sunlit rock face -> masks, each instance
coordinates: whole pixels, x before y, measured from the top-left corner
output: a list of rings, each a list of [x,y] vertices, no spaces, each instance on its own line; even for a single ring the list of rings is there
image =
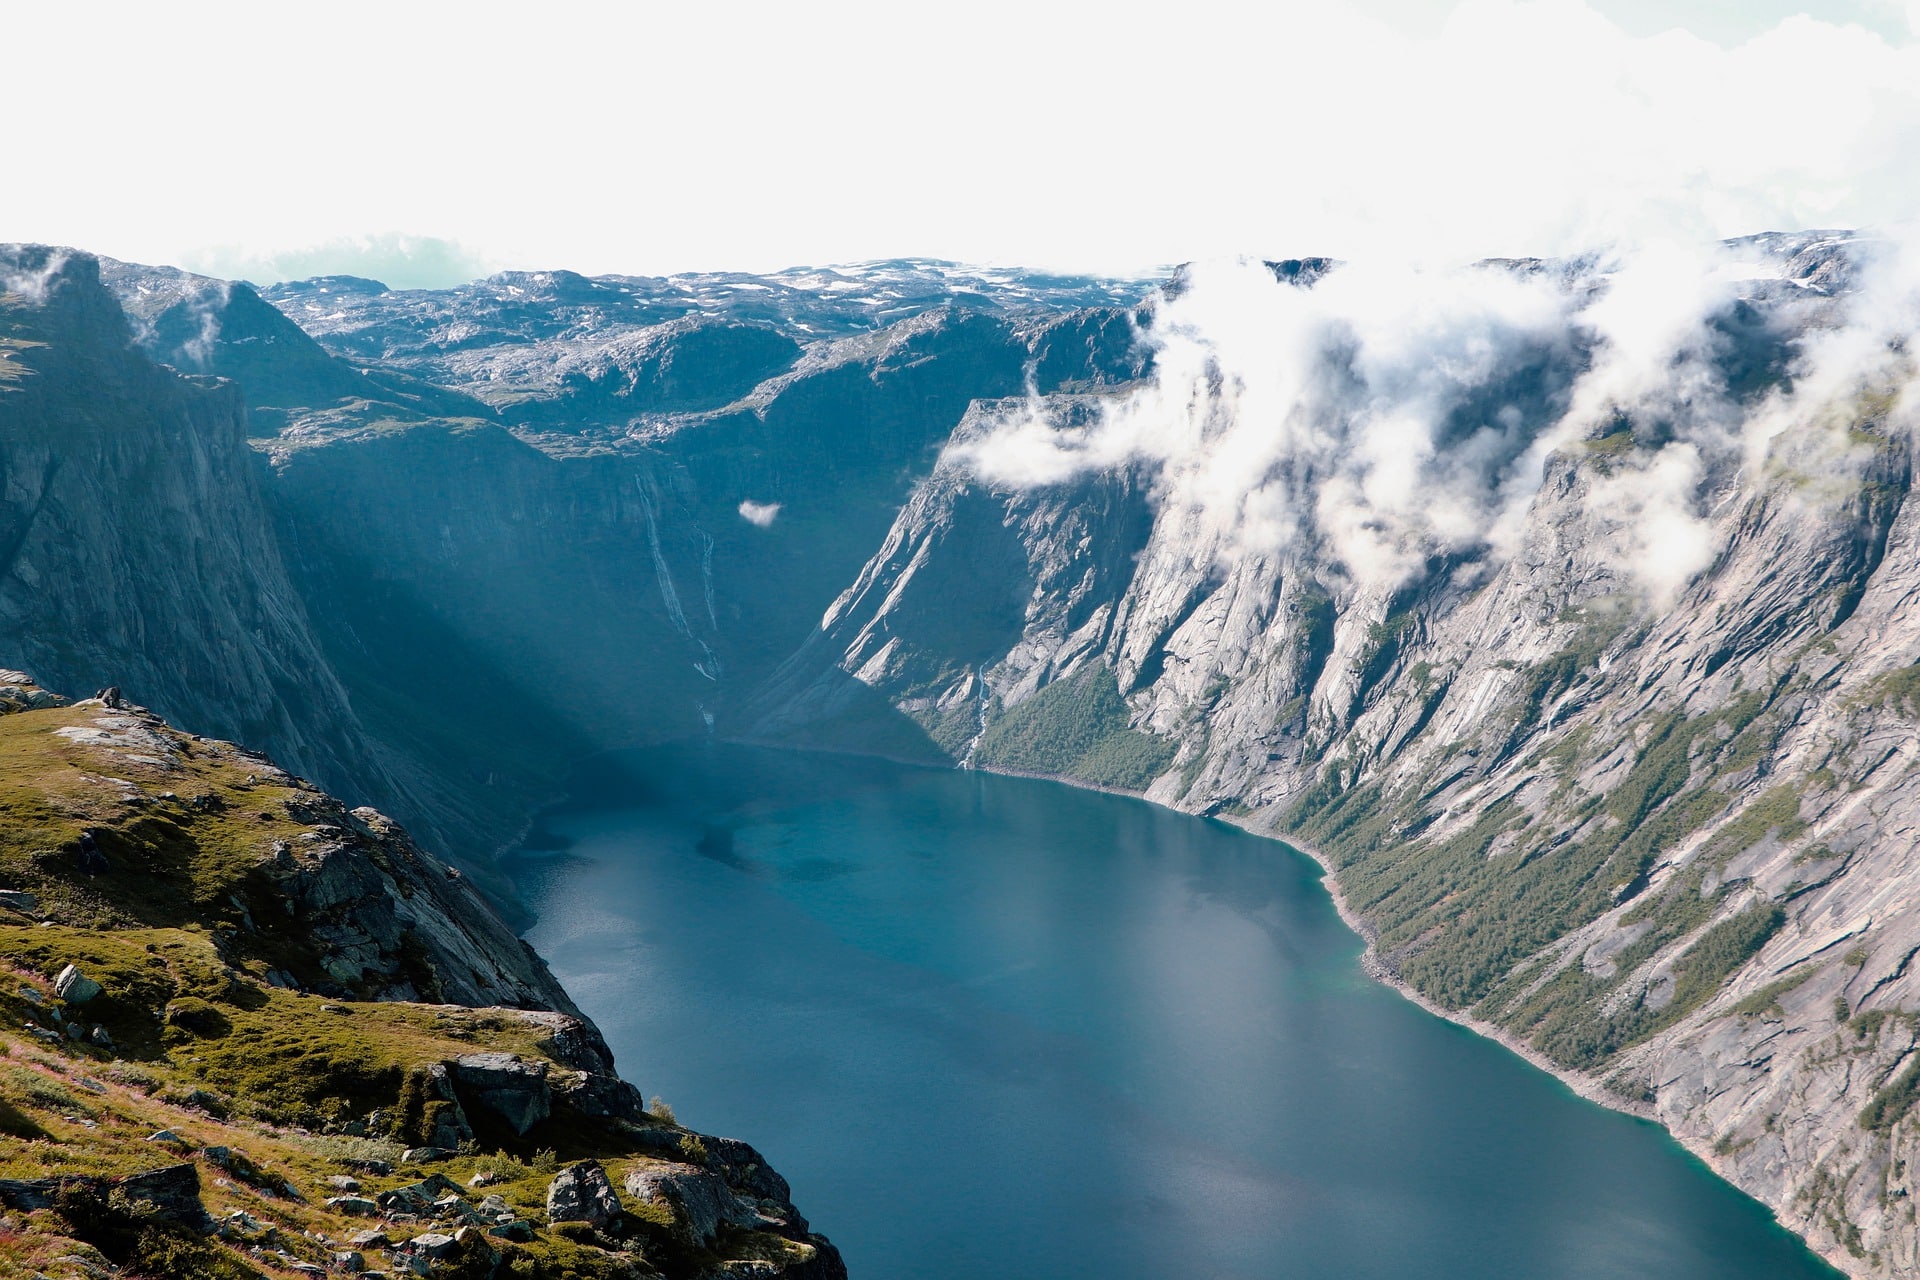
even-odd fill
[[[1521,1044],[1614,1103],[1652,1114],[1851,1271],[1913,1274],[1916,1235],[1907,1201],[1917,991],[1908,972],[1917,692],[1911,370],[1902,341],[1916,312],[1898,255],[1841,235],[1749,241],[1706,263],[1494,263],[1385,301],[1366,280],[1316,306],[1297,280],[1195,278],[1154,316],[1156,378],[1101,393],[977,403],[874,556],[751,708],[752,731],[769,739],[849,746],[912,720],[925,755],[1067,775],[1295,836],[1326,858],[1385,975]]]

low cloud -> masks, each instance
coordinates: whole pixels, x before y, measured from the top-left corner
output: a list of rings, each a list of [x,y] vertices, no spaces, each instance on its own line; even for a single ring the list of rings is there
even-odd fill
[[[188,253],[182,263],[190,269],[213,276],[264,283],[304,279],[325,275],[350,275],[376,279],[395,289],[442,288],[469,282],[495,269],[483,255],[455,241],[433,237],[388,234],[339,238],[303,247],[263,250],[231,245],[205,248]]]
[[[1920,258],[1892,245],[1873,252],[1848,244],[1862,287],[1836,302],[1783,276],[1783,258],[1754,246],[1651,245],[1558,263],[1486,264],[1445,269],[1358,263],[1337,267],[1309,288],[1281,282],[1259,261],[1202,263],[1152,321],[1157,373],[1150,383],[1073,425],[1037,396],[949,455],[988,483],[1029,488],[1130,464],[1150,470],[1163,521],[1196,562],[1312,549],[1366,591],[1387,592],[1421,576],[1435,556],[1511,556],[1553,451],[1608,438],[1584,505],[1614,568],[1667,608],[1719,552],[1712,512],[1733,490],[1763,483],[1783,466],[1841,487],[1856,483],[1864,449],[1857,428],[1864,415],[1904,425],[1914,371],[1908,344],[1920,328]],[[1755,349],[1770,353],[1783,377],[1765,395],[1735,383]],[[1773,316],[1824,307],[1793,341],[1767,328]],[[1742,296],[1766,293],[1777,301],[1763,311],[1742,310]]]
[[[0,294],[14,294],[36,303],[44,301],[51,281],[65,265],[69,256],[65,250],[38,246],[13,244],[0,246]]]
[[[782,504],[777,503],[763,504],[748,500],[739,503],[738,511],[741,517],[757,527],[766,528],[772,525],[782,509]]]

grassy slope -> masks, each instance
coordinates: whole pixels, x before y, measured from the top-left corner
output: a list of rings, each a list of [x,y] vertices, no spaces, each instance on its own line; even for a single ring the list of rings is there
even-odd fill
[[[421,1140],[402,1104],[410,1073],[483,1049],[550,1061],[545,1028],[513,1011],[320,998],[268,984],[272,950],[244,955],[233,922],[245,912],[267,917],[259,866],[307,829],[297,816],[303,785],[232,746],[165,734],[153,747],[186,753],[152,769],[84,740],[98,704],[0,714],[0,884],[39,895],[33,915],[0,907],[0,1179],[116,1178],[189,1160],[197,1165],[204,1203],[218,1221],[245,1212],[212,1238],[185,1231],[108,1195],[0,1218],[0,1277],[86,1273],[76,1258],[152,1275],[291,1275],[294,1262],[326,1266],[354,1233],[383,1223],[329,1210],[330,1176],[355,1176],[368,1197],[438,1171],[463,1185],[484,1169],[501,1180],[468,1198],[498,1193],[536,1229],[531,1242],[486,1241],[470,1273],[531,1276],[688,1274],[718,1261],[675,1243],[663,1212],[633,1203],[619,1237],[545,1224],[544,1195],[554,1170],[570,1160],[599,1159],[614,1180],[667,1154],[700,1162],[706,1152],[698,1136],[649,1118],[612,1122],[575,1111],[556,1090],[554,1114],[520,1137],[469,1108],[478,1139],[455,1157],[425,1167],[399,1165],[404,1145]],[[56,1027],[53,976],[71,962],[104,985],[104,995],[66,1012],[86,1028],[105,1027],[112,1048],[37,1034]],[[717,1245],[730,1257],[806,1262],[811,1245],[735,1230]],[[113,862],[113,873],[88,877],[79,865],[82,831]],[[424,1221],[385,1227],[396,1242],[445,1225]],[[387,1176],[365,1172],[369,1158],[396,1166]],[[556,1084],[576,1074],[554,1060]],[[222,1159],[217,1147],[244,1153],[244,1162]],[[180,1141],[152,1141],[164,1129]]]

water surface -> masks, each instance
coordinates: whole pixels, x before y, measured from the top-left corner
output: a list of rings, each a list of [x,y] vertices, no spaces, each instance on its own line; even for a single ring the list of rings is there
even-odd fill
[[[794,1183],[796,1202],[843,1250],[855,1280],[1091,1277],[1166,1280],[1548,1280],[1795,1280],[1835,1276],[1755,1203],[1720,1181],[1655,1127],[1593,1106],[1499,1047],[1422,1011],[1360,974],[1361,943],[1339,921],[1310,861],[1282,845],[1140,802],[1024,779],[904,767],[870,760],[697,744],[621,756],[593,772],[510,869],[540,917],[529,937],[609,1037],[625,1075],[696,1128],[748,1138]]]

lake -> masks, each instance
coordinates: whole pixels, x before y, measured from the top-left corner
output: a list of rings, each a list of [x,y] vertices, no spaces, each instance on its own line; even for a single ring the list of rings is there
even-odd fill
[[[962,1280],[1081,1277],[1169,1280],[1493,1280],[1793,1280],[1837,1276],[1769,1216],[1653,1126],[1590,1104],[1502,1048],[1425,1012],[1360,973],[1361,941],[1340,923],[1312,861],[1284,845],[1138,801],[1027,779],[902,766],[875,760],[696,743],[598,761],[507,867],[539,918],[527,936],[610,1040],[626,1078],[669,1101],[683,1124],[752,1141],[793,1184],[796,1204],[842,1249],[855,1280]]]

